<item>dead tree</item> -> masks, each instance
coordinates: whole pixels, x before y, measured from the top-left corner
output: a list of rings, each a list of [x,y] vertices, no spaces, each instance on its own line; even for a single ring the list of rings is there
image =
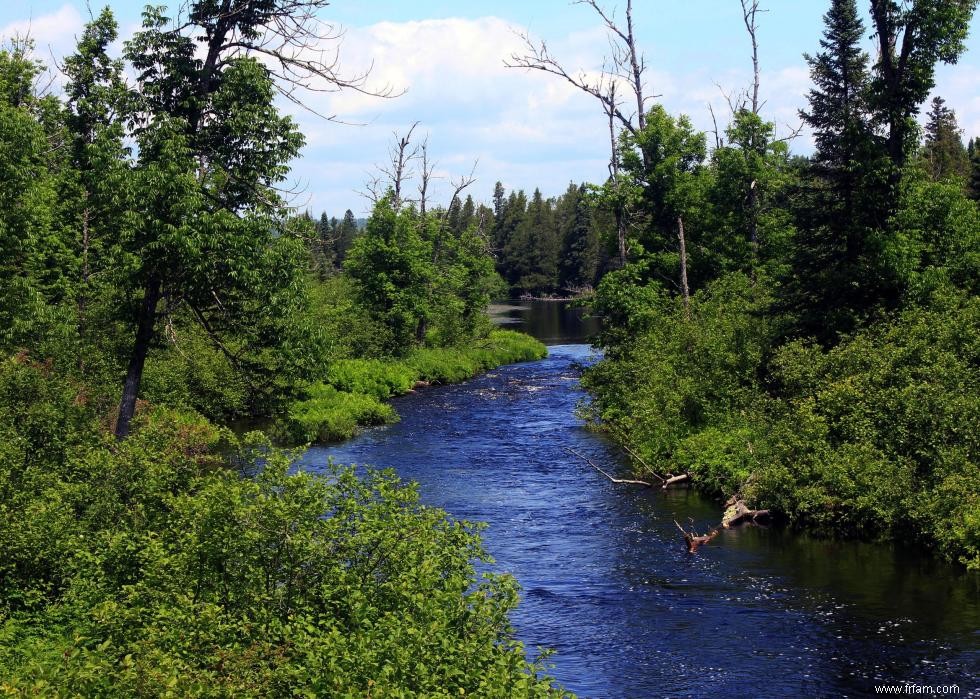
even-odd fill
[[[420,172],[419,194],[420,210],[421,219],[424,220],[426,213],[427,197],[435,166],[435,162],[430,162],[428,152],[428,137],[426,137],[420,146],[421,171]]]
[[[686,320],[690,320],[690,292],[688,284],[687,265],[687,257],[686,242],[683,217],[679,215],[677,220],[678,228],[678,233],[680,264],[680,273],[681,287],[685,316]]]
[[[611,154],[610,163],[610,176],[618,195],[618,153],[614,127],[617,122],[626,131],[635,134],[644,128],[647,101],[657,95],[647,95],[644,79],[646,63],[636,44],[632,14],[632,0],[626,0],[625,24],[621,24],[595,0],[578,0],[577,4],[587,5],[597,13],[608,31],[611,50],[598,77],[590,77],[585,70],[571,71],[552,55],[544,41],[536,42],[526,33],[519,35],[525,44],[525,54],[513,54],[505,63],[506,67],[540,71],[557,76],[599,101],[609,121]],[[626,262],[626,216],[621,203],[616,203],[615,210],[619,263],[623,267]],[[635,102],[635,112],[629,113],[623,111],[615,86],[620,80],[630,86]]]
[[[751,41],[752,51],[753,77],[750,104],[752,113],[758,115],[762,106],[760,102],[760,73],[757,34],[757,14],[766,10],[760,10],[759,0],[740,0],[743,13],[743,20]]]

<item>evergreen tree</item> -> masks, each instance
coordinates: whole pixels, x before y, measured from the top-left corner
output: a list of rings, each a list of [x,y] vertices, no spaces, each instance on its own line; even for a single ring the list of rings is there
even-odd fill
[[[351,246],[359,232],[356,219],[352,211],[347,209],[341,222],[333,226],[336,253],[336,257],[338,264],[343,263]]]
[[[459,229],[458,233],[461,233],[469,228],[474,223],[476,212],[476,205],[471,195],[467,195],[460,212],[459,219]]]
[[[118,261],[112,259],[132,223],[126,216],[132,208],[131,189],[127,184],[127,151],[123,143],[130,94],[124,82],[122,61],[109,58],[108,47],[117,37],[116,23],[110,10],[106,7],[85,29],[74,54],[65,59],[63,70],[68,80],[65,89],[68,131],[72,134],[71,160],[76,176],[72,183],[74,192],[62,192],[62,201],[69,206],[78,259],[78,276],[75,291],[78,331],[81,340],[86,341],[91,330],[97,330],[95,337],[104,336],[105,323],[92,322],[92,301],[113,293],[107,272]],[[85,367],[84,351],[78,365]]]
[[[925,141],[922,153],[922,159],[931,178],[935,181],[953,178],[966,178],[969,174],[971,162],[967,149],[962,143],[962,134],[957,122],[955,112],[947,107],[944,99],[938,96],[933,99],[925,131]]]
[[[516,286],[526,293],[551,291],[556,287],[559,248],[550,203],[544,199],[539,189],[535,189],[524,216],[505,247],[505,256],[512,268],[510,272]]]
[[[570,183],[568,191],[559,199],[556,208],[556,224],[561,240],[561,248],[558,287],[561,291],[568,291],[572,292],[592,287],[595,283],[599,260],[599,243],[598,236],[591,220],[591,208],[587,199],[585,185],[576,186]]]
[[[855,0],[834,0],[824,18],[825,28],[818,55],[806,57],[814,84],[808,95],[809,109],[801,113],[805,123],[813,129],[816,145],[811,170],[814,185],[798,212],[798,228],[790,274],[784,285],[784,303],[795,315],[798,332],[820,336],[828,340],[853,327],[856,317],[878,302],[886,287],[876,266],[874,245],[890,214],[889,174],[892,169],[884,141],[875,134],[870,93],[869,59],[860,46],[865,28],[858,14]]]
[[[335,233],[327,214],[323,212],[313,228],[314,232],[311,253],[313,269],[322,280],[334,272],[336,263],[336,248]]]
[[[970,147],[968,153],[970,161],[970,173],[968,183],[968,194],[972,199],[980,201],[980,137],[970,140]]]
[[[523,248],[517,243],[517,235],[525,217],[527,208],[527,198],[523,191],[513,192],[505,199],[495,196],[494,204],[496,224],[494,230],[494,248],[497,253],[497,268],[500,274],[512,288],[516,288],[520,277],[520,261],[519,257]]]

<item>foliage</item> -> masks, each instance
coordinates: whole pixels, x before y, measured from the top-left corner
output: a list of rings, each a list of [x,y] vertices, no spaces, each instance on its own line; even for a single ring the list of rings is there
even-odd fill
[[[306,390],[304,398],[291,404],[286,417],[278,427],[279,436],[291,443],[340,441],[352,437],[360,426],[371,426],[393,422],[399,418],[393,408],[382,401],[406,393],[421,382],[428,384],[444,384],[461,382],[481,372],[503,364],[540,359],[547,355],[544,345],[523,333],[495,329],[485,338],[476,340],[466,347],[417,348],[401,359],[342,359],[332,363],[324,376],[324,383],[317,383]]]
[[[486,559],[475,527],[419,504],[417,490],[401,485],[391,473],[331,467],[327,479],[304,473],[289,475],[290,455],[270,450],[259,434],[238,438],[191,415],[155,410],[139,414],[133,437],[119,445],[105,439],[71,388],[44,368],[10,359],[0,369],[3,443],[0,589],[0,672],[4,693],[11,696],[265,696],[276,695],[547,696],[559,694],[514,639],[506,617],[517,601],[516,583],[506,576],[477,576],[472,562]]]
[[[438,346],[454,344],[477,333],[485,318],[485,310],[499,283],[482,232],[473,226],[458,234],[451,231],[442,213],[432,212],[422,215],[410,208],[395,209],[391,198],[384,198],[376,205],[364,231],[358,236],[349,250],[344,269],[352,281],[357,301],[377,324],[387,328],[389,334],[382,349],[384,354],[402,354],[412,348],[432,343]]]
[[[707,162],[702,138],[686,120],[654,107],[644,130],[620,135],[622,168],[633,237],[630,263],[604,277],[591,304],[604,323],[599,339],[605,358],[585,372],[584,383],[594,396],[584,415],[662,472],[689,473],[696,486],[724,500],[734,494],[795,524],[827,533],[917,541],[973,568],[980,568],[976,522],[980,520],[980,486],[975,419],[978,410],[977,333],[980,213],[968,194],[965,155],[975,156],[976,147],[963,149],[952,113],[935,100],[921,159],[909,160],[917,145],[913,120],[933,85],[936,64],[958,59],[976,2],[871,2],[871,14],[881,47],[874,65],[860,47],[865,31],[854,0],[832,1],[819,54],[807,57],[814,83],[803,118],[814,131],[817,149],[812,158],[794,160],[758,115],[739,110]],[[693,293],[689,310],[680,302],[671,226],[675,216],[690,216],[688,247]]]

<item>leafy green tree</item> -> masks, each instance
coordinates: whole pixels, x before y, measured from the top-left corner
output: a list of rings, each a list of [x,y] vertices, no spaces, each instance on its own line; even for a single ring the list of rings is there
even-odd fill
[[[0,247],[0,345],[7,349],[28,348],[46,355],[52,342],[64,344],[74,333],[72,299],[77,262],[73,242],[59,219],[59,193],[67,164],[58,145],[65,138],[61,108],[55,98],[38,96],[33,88],[44,67],[32,58],[30,42],[16,42],[0,52],[0,146],[4,155],[0,158]]]
[[[621,138],[621,167],[636,203],[643,230],[639,241],[650,256],[652,273],[661,280],[671,280],[673,288],[677,289],[686,300],[690,297],[689,271],[689,251],[694,249],[689,235],[703,209],[708,173],[704,165],[707,154],[705,133],[696,131],[687,116],[673,117],[659,104],[647,114],[644,127],[635,133],[624,133]]]
[[[774,124],[764,121],[750,110],[742,109],[737,112],[726,132],[727,144],[713,150],[711,157],[712,177],[709,195],[714,215],[703,237],[702,254],[709,256],[712,276],[727,271],[739,270],[747,272],[765,261],[777,259],[784,251],[789,225],[784,207],[780,208],[780,196],[787,186],[788,148],[785,142],[776,140]]]
[[[871,87],[871,97],[877,121],[887,129],[887,150],[896,168],[901,169],[917,144],[917,126],[914,118],[935,85],[935,70],[937,63],[955,64],[964,50],[969,24],[977,5],[977,0],[912,0],[906,3],[895,0],[871,0],[871,13],[879,49]]]
[[[189,22],[176,29],[159,7],[145,10],[142,28],[126,45],[125,55],[137,73],[132,118],[138,149],[133,178],[138,224],[122,242],[134,288],[141,290],[133,312],[136,329],[115,431],[120,438],[127,436],[148,351],[156,336],[161,303],[167,309],[184,306],[233,362],[242,356],[219,339],[223,330],[234,327],[249,341],[267,341],[255,334],[255,313],[283,315],[282,305],[296,287],[301,257],[296,244],[275,232],[282,205],[275,187],[284,177],[303,140],[291,119],[279,114],[274,103],[277,87],[272,70],[249,55],[256,52],[279,55],[279,67],[295,76],[317,76],[338,80],[319,66],[288,54],[280,48],[308,37],[307,13],[319,5],[249,1],[230,14],[213,0],[201,0],[188,7]],[[268,26],[278,29],[263,39]],[[280,49],[270,48],[278,36]]]
[[[428,303],[429,290],[436,281],[436,270],[432,263],[433,249],[432,242],[422,235],[416,213],[408,209],[396,210],[390,198],[386,197],[377,203],[362,234],[358,236],[348,253],[345,263],[345,272],[354,280],[358,295],[362,303],[389,333],[384,343],[385,352],[398,355],[416,345],[420,329],[426,327],[433,317],[434,310]]]

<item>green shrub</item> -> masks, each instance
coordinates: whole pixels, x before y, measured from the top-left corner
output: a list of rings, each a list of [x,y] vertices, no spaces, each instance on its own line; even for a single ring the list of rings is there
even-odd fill
[[[340,391],[369,395],[379,400],[385,400],[393,396],[403,394],[412,389],[418,379],[418,375],[412,368],[401,362],[372,359],[345,359],[332,363],[326,373],[325,382]]]
[[[403,486],[391,472],[367,471],[360,479],[351,468],[332,466],[326,478],[291,471],[291,460],[254,433],[239,439],[194,415],[156,409],[141,411],[126,442],[103,438],[67,385],[36,366],[13,363],[0,369],[0,448],[0,509],[0,690],[7,696],[203,697],[332,696],[441,696],[536,697],[560,695],[514,638],[507,616],[517,602],[517,585],[510,576],[476,575],[474,561],[486,561],[476,526],[450,519],[443,511],[420,505],[416,488]],[[43,424],[59,447],[34,460],[28,456],[33,430]],[[14,388],[24,389],[31,402],[18,401]],[[327,386],[314,392],[322,399],[336,390]]]
[[[391,406],[370,395],[340,391],[329,385],[319,384],[311,388],[308,399],[294,402],[290,407],[287,416],[289,434],[295,443],[310,442],[333,442],[348,439],[356,434],[358,426],[366,426],[386,424],[398,420],[397,414]]]

